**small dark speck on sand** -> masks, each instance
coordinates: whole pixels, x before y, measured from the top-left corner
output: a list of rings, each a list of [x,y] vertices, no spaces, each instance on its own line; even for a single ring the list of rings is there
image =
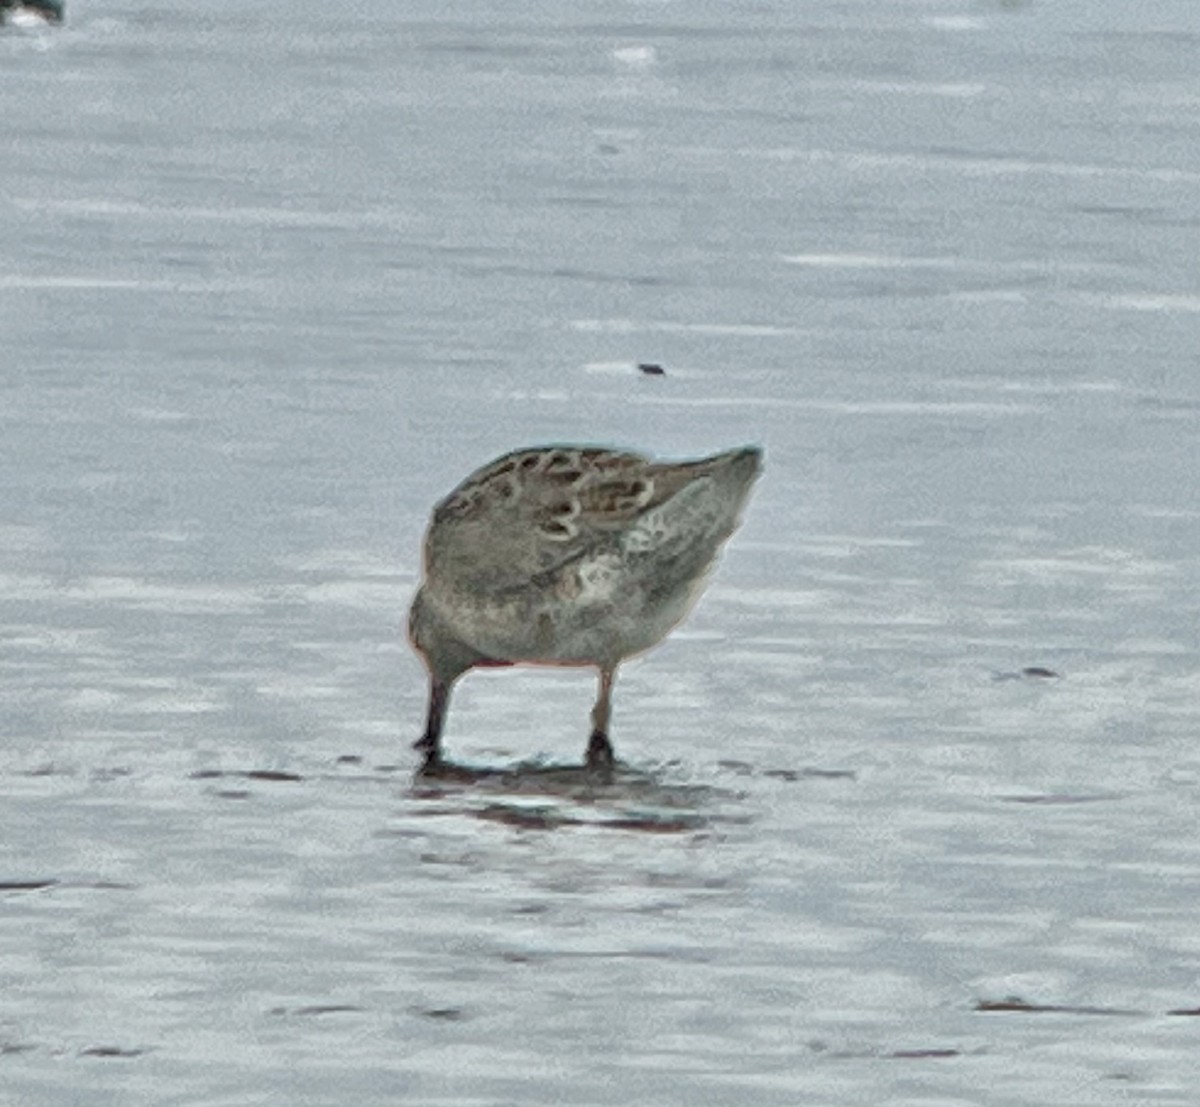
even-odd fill
[[[648,376],[665,376],[665,370],[662,365],[655,363],[640,362],[637,366],[641,373]]]

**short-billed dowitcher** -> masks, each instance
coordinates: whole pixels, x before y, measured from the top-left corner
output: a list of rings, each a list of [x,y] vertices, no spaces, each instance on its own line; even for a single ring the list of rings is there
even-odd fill
[[[613,678],[619,662],[658,643],[687,613],[704,589],[706,576],[723,542],[731,535],[760,467],[761,450],[744,447],[694,461],[656,462],[632,452],[564,445],[522,449],[505,455],[473,473],[436,506],[424,541],[424,578],[410,609],[409,638],[430,672],[429,697],[425,734],[414,746],[424,751],[426,771],[442,765],[440,741],[452,685],[469,668],[522,663],[598,667],[600,680],[587,753],[588,768],[608,769],[614,762],[608,735]]]

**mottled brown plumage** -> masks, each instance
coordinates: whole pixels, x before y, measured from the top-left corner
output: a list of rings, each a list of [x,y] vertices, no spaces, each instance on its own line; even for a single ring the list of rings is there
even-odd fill
[[[451,685],[471,667],[522,663],[595,666],[601,671],[600,694],[593,710],[588,765],[599,768],[613,763],[607,734],[612,680],[619,662],[658,643],[696,602],[719,548],[737,526],[742,507],[760,467],[761,451],[749,447],[690,462],[656,462],[635,453],[579,446],[548,446],[512,452],[477,470],[435,507],[424,545],[424,577],[410,611],[409,637],[430,672],[430,699],[426,729],[417,746],[425,751],[427,769],[440,764],[440,738]]]

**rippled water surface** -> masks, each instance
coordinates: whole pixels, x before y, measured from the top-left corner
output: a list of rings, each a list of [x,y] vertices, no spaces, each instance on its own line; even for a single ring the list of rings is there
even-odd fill
[[[76,0],[61,31],[0,30],[4,205],[0,231],[0,1102],[17,1104],[888,1105],[1194,1105],[1200,1070],[1200,664],[1200,83],[1192,2],[851,0],[782,3],[134,4]],[[679,633],[618,676],[613,737],[625,767],[606,785],[579,771],[594,683],[581,672],[513,671],[472,674],[455,694],[446,748],[470,773],[414,777],[426,688],[402,632],[428,506],[474,466],[516,445],[597,440],[679,457],[752,441],[766,446],[768,467],[704,601]]]

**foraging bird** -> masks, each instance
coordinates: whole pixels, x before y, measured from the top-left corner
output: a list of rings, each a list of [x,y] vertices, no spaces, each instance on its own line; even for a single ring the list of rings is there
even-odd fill
[[[686,462],[657,462],[631,452],[561,444],[510,452],[473,473],[436,506],[424,542],[424,577],[410,609],[408,637],[430,672],[426,731],[414,746],[425,753],[425,771],[441,766],[441,736],[453,683],[470,668],[523,663],[597,667],[601,676],[587,752],[588,769],[610,769],[615,759],[608,735],[612,684],[621,661],[660,642],[698,600],[720,547],[736,528],[751,486],[761,470],[761,450],[746,447]]]

